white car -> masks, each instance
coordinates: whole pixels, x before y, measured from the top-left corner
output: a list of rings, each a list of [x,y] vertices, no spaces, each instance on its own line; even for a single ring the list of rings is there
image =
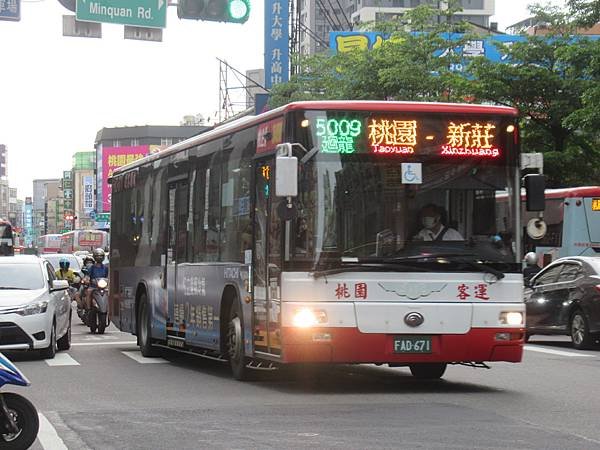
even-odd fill
[[[71,340],[71,308],[67,281],[56,279],[53,267],[44,259],[31,255],[12,256],[0,257],[0,351],[11,350],[40,350],[43,358],[53,358],[57,350],[66,350],[70,348]]]

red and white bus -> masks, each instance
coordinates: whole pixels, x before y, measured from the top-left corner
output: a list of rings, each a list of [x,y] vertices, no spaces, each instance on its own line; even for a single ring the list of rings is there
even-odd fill
[[[151,356],[159,346],[229,361],[235,377],[242,380],[253,365],[299,363],[380,363],[408,367],[417,378],[441,378],[448,364],[480,366],[489,361],[521,362],[523,349],[524,325],[519,153],[517,111],[511,108],[473,105],[367,101],[296,102],[258,116],[243,118],[219,127],[117,170],[112,178],[111,243],[111,316],[120,329],[137,335],[142,354]],[[507,204],[497,212],[496,194],[508,191]]]
[[[548,189],[545,193],[545,204],[544,219],[548,228],[544,237],[538,240],[531,239],[524,233],[526,249],[537,252],[543,267],[558,258],[569,256],[600,256],[600,186],[586,186],[582,187],[555,189]],[[523,211],[525,223],[537,214]]]
[[[61,253],[61,234],[47,234],[39,237],[37,241],[38,253]]]
[[[73,253],[79,251],[87,251],[92,252],[94,249],[99,248],[106,249],[108,246],[108,233],[100,230],[74,230],[62,234],[60,243],[61,253]]]

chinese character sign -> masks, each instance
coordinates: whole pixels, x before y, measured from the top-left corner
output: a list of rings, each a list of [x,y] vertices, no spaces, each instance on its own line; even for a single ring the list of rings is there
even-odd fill
[[[265,52],[264,56],[265,74],[265,88],[270,89],[273,85],[288,81],[289,77],[289,0],[266,0],[265,5]]]
[[[369,142],[374,153],[414,154],[414,148],[417,144],[417,120],[399,120],[377,119],[372,119],[369,125]]]
[[[107,147],[102,149],[102,212],[110,212],[112,188],[107,182],[108,178],[112,177],[114,171],[120,167],[131,163],[146,156],[149,152],[149,146],[144,146],[122,147]]]
[[[93,181],[93,176],[83,176],[83,209],[86,214],[89,214],[94,208],[94,204]]]
[[[460,156],[482,156],[496,158],[501,155],[499,149],[493,146],[493,140],[495,136],[495,125],[488,123],[469,122],[457,123],[451,121],[447,128],[447,143],[442,146],[441,155]]]

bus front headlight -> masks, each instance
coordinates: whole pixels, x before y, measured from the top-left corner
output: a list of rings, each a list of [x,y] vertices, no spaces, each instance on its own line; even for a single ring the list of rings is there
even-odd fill
[[[327,316],[325,311],[321,310],[313,310],[309,308],[302,308],[295,311],[293,316],[292,321],[293,326],[300,328],[307,328],[321,324],[327,322]]]
[[[504,325],[511,325],[515,326],[519,325],[523,325],[524,321],[524,316],[522,312],[502,312],[499,318],[499,322]]]

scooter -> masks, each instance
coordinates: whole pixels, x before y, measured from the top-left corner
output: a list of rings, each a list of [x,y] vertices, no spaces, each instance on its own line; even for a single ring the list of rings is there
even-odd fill
[[[76,302],[76,306],[77,314],[80,319],[84,325],[88,325],[87,321],[88,313],[87,309],[84,306],[84,301],[86,288],[89,283],[86,277],[82,278],[77,285],[72,285],[77,288],[79,293],[80,299],[79,303]]]
[[[104,334],[105,330],[109,323],[108,314],[108,280],[101,278],[96,280],[93,292],[92,293],[92,302],[87,318],[87,323],[92,333]]]
[[[1,392],[0,395],[0,448],[10,450],[23,450],[28,448],[32,445],[36,438],[39,430],[39,417],[36,409],[30,401],[18,394]],[[28,386],[31,384],[24,375],[0,352],[0,388],[6,384],[11,384],[19,386]]]

